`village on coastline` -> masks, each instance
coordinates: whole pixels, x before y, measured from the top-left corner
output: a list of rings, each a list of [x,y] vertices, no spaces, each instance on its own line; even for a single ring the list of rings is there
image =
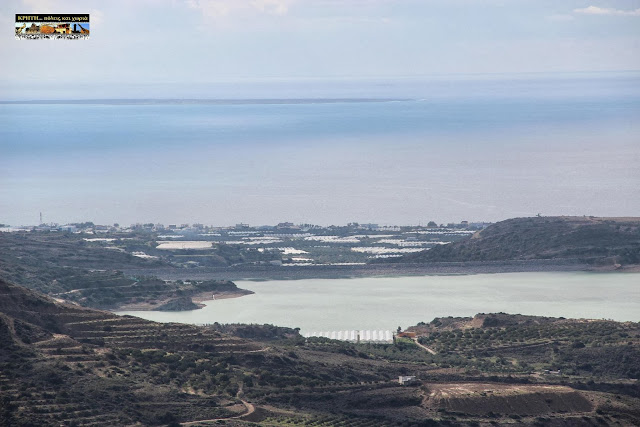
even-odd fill
[[[151,260],[164,260],[176,267],[211,267],[220,266],[220,258],[211,256],[225,246],[235,247],[243,256],[231,264],[252,264],[277,266],[362,265],[376,259],[399,257],[463,239],[487,227],[491,223],[462,221],[458,223],[438,224],[430,220],[424,225],[407,226],[352,223],[340,226],[325,226],[284,222],[274,225],[253,226],[245,223],[222,227],[199,224],[180,224],[138,223],[127,226],[117,224],[101,225],[91,222],[60,224],[43,222],[35,226],[10,226],[0,223],[0,232],[58,234],[70,234],[92,245],[130,254],[135,257]]]

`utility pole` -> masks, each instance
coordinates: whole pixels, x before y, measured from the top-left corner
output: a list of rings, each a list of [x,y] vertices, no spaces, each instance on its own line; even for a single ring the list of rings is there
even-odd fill
[[[40,213],[39,217],[40,215],[40,220],[39,224],[43,224],[42,213],[41,211]]]

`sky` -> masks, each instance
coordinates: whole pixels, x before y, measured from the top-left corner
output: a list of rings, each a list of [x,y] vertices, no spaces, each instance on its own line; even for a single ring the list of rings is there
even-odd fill
[[[47,222],[133,223],[138,222],[233,224],[240,222],[267,224],[289,221],[330,225],[354,221],[387,224],[413,224],[430,221],[495,221],[515,216],[570,215],[638,216],[640,207],[640,0],[35,0],[1,0],[0,5],[0,101],[25,100],[130,98],[411,98],[427,104],[411,105],[236,107],[171,107],[175,115],[163,116],[152,108],[91,106],[82,114],[67,106],[50,114],[42,107],[0,105],[0,223],[33,224],[43,210]],[[90,13],[91,37],[87,40],[15,40],[14,14]],[[183,132],[201,129],[185,144],[180,140]]]
[[[0,54],[10,66],[0,67],[0,99],[198,96],[215,97],[224,94],[217,83],[295,80],[389,78],[445,74],[612,71],[640,69],[640,0],[203,0],[3,0],[0,4],[0,26],[6,30],[0,40]],[[7,31],[14,26],[15,13],[91,13],[91,41],[39,42],[15,40]]]

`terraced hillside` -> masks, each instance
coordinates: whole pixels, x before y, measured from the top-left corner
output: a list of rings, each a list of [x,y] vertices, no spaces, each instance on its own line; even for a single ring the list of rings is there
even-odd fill
[[[510,219],[493,224],[466,240],[436,247],[429,250],[408,255],[392,260],[392,262],[451,262],[553,259],[569,259],[604,266],[617,266],[635,264],[640,264],[640,218],[553,217],[531,217]]]
[[[417,334],[419,343],[431,349],[441,357],[450,358],[454,364],[470,365],[481,371],[507,373],[511,375],[529,375],[533,377],[558,376],[566,375],[576,380],[615,380],[626,379],[629,384],[636,384],[640,374],[640,324],[632,322],[617,322],[605,320],[583,320],[514,315],[498,314],[479,314],[472,318],[437,318],[427,324],[421,324],[408,329]]]
[[[265,350],[260,344],[187,325],[154,323],[131,317],[119,317],[109,313],[59,303],[23,288],[0,282],[0,373],[0,382],[3,407],[0,425],[123,425],[138,421],[154,424],[164,424],[175,418],[200,419],[231,416],[245,410],[240,401],[231,395],[223,393],[205,396],[189,392],[173,381],[176,376],[172,371],[183,373],[196,365],[196,351],[207,353],[206,369],[219,371],[221,375],[231,371],[224,359],[236,353],[248,354]],[[231,377],[225,381],[220,381],[216,387],[228,387]],[[154,358],[154,363],[141,363],[144,358]],[[186,351],[181,355],[173,355],[173,351]]]
[[[497,314],[465,319],[439,319],[415,327],[423,348],[406,338],[397,338],[395,345],[355,344],[320,338],[304,339],[293,329],[264,325],[214,325],[210,327],[157,323],[64,303],[0,280],[0,426],[145,425],[205,425],[214,424],[237,425],[391,426],[404,425],[504,425],[519,421],[527,425],[583,425],[587,424],[636,425],[640,420],[640,392],[636,381],[639,325],[629,323],[572,321]],[[404,387],[397,383],[399,375],[413,375],[417,379]],[[591,369],[576,366],[588,359]],[[493,337],[483,343],[479,335]],[[546,372],[552,369],[563,369],[563,373]]]

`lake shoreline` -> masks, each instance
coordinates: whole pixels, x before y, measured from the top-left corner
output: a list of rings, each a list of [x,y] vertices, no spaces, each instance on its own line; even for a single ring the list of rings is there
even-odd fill
[[[575,259],[564,259],[562,260],[522,260],[512,261],[438,262],[423,264],[380,263],[361,265],[348,265],[270,266],[266,265],[219,267],[177,268],[125,269],[124,273],[130,275],[152,275],[164,280],[266,280],[340,279],[345,278],[390,277],[438,275],[459,275],[492,274],[519,272],[570,272],[589,271],[598,272],[625,271],[636,272],[640,271],[637,265],[618,268],[611,266],[594,266]]]
[[[193,311],[201,309],[207,306],[202,302],[213,302],[217,300],[231,299],[253,294],[253,291],[238,288],[237,291],[204,292],[188,297],[158,300],[151,302],[133,303],[123,304],[108,310],[112,312],[129,311],[153,311],[162,312],[166,311],[181,312]],[[171,309],[158,309],[163,306],[177,300],[182,300],[184,308],[180,308],[179,305]]]
[[[267,266],[239,266],[224,268],[195,268],[187,269],[167,268],[148,270],[126,270],[125,274],[136,275],[154,275],[163,280],[222,280],[258,282],[318,279],[334,280],[338,279],[395,278],[429,276],[464,276],[488,274],[552,272],[582,272],[598,274],[615,273],[640,273],[640,265],[620,266],[611,265],[603,266],[595,266],[570,260],[529,260],[524,261],[471,262],[455,263],[404,264],[372,264],[353,266],[340,266],[324,265],[283,267]],[[224,299],[238,298],[256,293],[250,290],[238,288],[237,291],[215,293],[215,299],[211,299],[213,292],[204,292],[190,297],[191,304],[182,308],[169,310],[185,312],[196,311],[206,307],[205,302],[210,303]],[[115,312],[130,311],[167,311],[159,308],[157,304],[144,303],[123,305],[111,310]]]
[[[640,299],[637,287],[639,273],[595,272],[582,271],[578,272],[540,272],[464,275],[443,275],[338,279],[277,280],[271,281],[238,281],[236,286],[256,292],[251,298],[237,298],[206,302],[204,309],[178,312],[132,311],[115,313],[132,315],[155,321],[200,324],[217,323],[271,324],[287,327],[298,327],[305,331],[372,330],[384,330],[431,321],[434,317],[451,316],[465,317],[488,312],[504,312],[553,317],[596,319],[611,319],[619,321],[639,321],[637,309]]]

